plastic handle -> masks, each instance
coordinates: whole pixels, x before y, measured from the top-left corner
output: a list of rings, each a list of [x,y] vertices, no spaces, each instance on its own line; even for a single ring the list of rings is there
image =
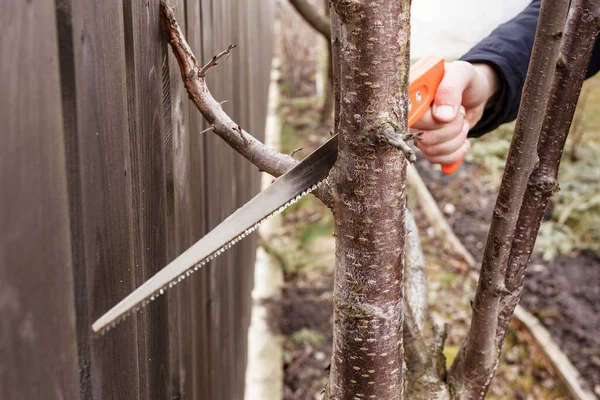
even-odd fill
[[[411,66],[410,73],[409,99],[411,104],[408,119],[408,126],[411,127],[422,117],[429,108],[434,100],[437,89],[444,75],[444,59],[438,56],[428,56],[421,59]],[[442,172],[448,175],[454,173],[462,163],[462,159],[452,164],[442,165]]]

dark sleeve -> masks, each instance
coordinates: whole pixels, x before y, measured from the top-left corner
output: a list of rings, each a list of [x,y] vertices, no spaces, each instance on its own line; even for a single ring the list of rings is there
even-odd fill
[[[497,72],[500,82],[500,91],[493,106],[486,109],[481,119],[469,132],[469,137],[478,137],[494,129],[504,123],[516,119],[522,92],[532,51],[540,8],[541,0],[534,0],[519,15],[495,29],[489,36],[481,41],[460,59],[473,63],[485,63],[491,66]],[[588,71],[587,77],[596,73],[600,68],[600,43],[597,37]]]

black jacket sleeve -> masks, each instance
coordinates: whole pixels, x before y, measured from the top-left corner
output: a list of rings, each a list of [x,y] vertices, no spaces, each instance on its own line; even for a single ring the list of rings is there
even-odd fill
[[[532,51],[540,8],[541,0],[533,0],[528,7],[513,19],[499,26],[486,38],[481,41],[460,59],[473,63],[485,63],[491,66],[499,76],[501,87],[500,92],[493,106],[486,109],[481,119],[469,132],[469,137],[478,137],[494,129],[503,123],[515,120],[519,108],[522,91]],[[596,73],[600,68],[600,41],[597,37],[587,74],[587,78]]]

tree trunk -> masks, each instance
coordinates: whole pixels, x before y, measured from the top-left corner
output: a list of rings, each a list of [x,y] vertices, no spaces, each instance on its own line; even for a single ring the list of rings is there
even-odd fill
[[[553,82],[537,148],[538,162],[528,182],[523,203],[520,212],[514,239],[509,258],[506,276],[506,289],[510,292],[500,316],[497,333],[497,341],[501,343],[504,339],[508,325],[520,298],[526,269],[549,199],[558,188],[558,170],[565,145],[593,47],[599,30],[600,6],[597,2],[589,0],[577,0],[572,2]]]
[[[562,32],[569,3],[563,0],[545,0],[542,5],[532,57],[523,92],[523,97],[512,142],[489,233],[477,291],[473,305],[472,325],[466,340],[450,371],[450,383],[453,396],[462,399],[481,399],[485,397],[496,368],[505,333],[522,290],[524,273],[549,197],[557,187],[557,170],[591,51],[598,29],[598,6],[587,0],[575,1],[570,12],[566,33]]]
[[[404,221],[406,162],[404,154],[386,143],[385,138],[407,132],[410,12],[410,1],[333,0],[331,12],[339,23],[339,31],[332,36],[339,39],[339,89],[340,107],[339,124],[336,128],[339,138],[338,160],[331,173],[335,217],[336,257],[334,292],[334,336],[329,390],[331,399],[403,399],[403,365],[404,353],[402,335],[403,313],[403,261],[405,234]]]

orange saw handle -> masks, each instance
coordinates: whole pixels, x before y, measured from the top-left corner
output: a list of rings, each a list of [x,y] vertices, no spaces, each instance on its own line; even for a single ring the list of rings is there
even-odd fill
[[[408,120],[408,126],[411,127],[422,117],[429,108],[434,100],[437,89],[444,75],[444,59],[438,56],[428,56],[421,59],[410,67],[410,77],[409,96],[410,104]],[[454,163],[442,165],[442,171],[448,175],[454,173],[462,163],[462,159]]]

